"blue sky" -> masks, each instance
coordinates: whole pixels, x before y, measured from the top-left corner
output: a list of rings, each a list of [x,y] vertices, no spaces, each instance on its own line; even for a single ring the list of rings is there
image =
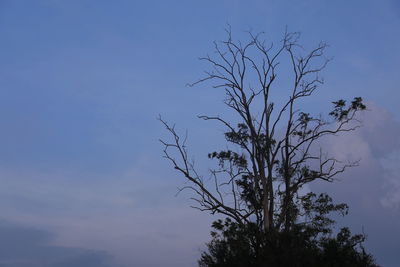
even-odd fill
[[[220,141],[221,130],[196,119],[198,114],[223,112],[221,94],[205,84],[192,88],[184,85],[199,78],[206,66],[196,58],[213,52],[213,41],[225,38],[224,29],[229,22],[236,39],[246,38],[246,30],[263,31],[270,40],[279,40],[287,25],[289,30],[302,32],[302,43],[308,48],[322,40],[330,45],[327,54],[335,58],[324,73],[326,83],[308,108],[316,111],[325,110],[326,104],[338,98],[364,97],[371,108],[365,119],[365,127],[353,136],[332,145],[333,152],[363,157],[361,166],[348,174],[332,189],[338,198],[349,202],[352,212],[345,221],[358,232],[363,225],[369,237],[367,245],[383,266],[395,266],[400,236],[400,229],[396,223],[400,218],[400,180],[397,163],[400,158],[399,86],[400,82],[400,3],[395,0],[319,1],[315,0],[191,1],[67,1],[59,0],[25,1],[0,0],[0,148],[0,201],[1,217],[0,232],[13,233],[40,254],[55,255],[50,261],[57,266],[68,264],[101,266],[196,266],[196,260],[208,237],[210,217],[189,208],[188,195],[173,196],[183,181],[163,160],[159,138],[166,135],[156,118],[159,114],[189,131],[191,149],[201,163],[208,164],[203,156]],[[0,253],[0,264],[7,266],[20,266],[25,246],[10,259]],[[45,266],[34,256],[26,266]],[[7,235],[1,242],[7,244],[15,235]],[[351,144],[352,152],[345,151]]]

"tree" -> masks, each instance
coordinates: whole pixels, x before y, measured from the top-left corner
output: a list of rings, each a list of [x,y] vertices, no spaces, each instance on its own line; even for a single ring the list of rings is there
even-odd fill
[[[256,266],[268,263],[272,266],[320,266],[333,251],[342,251],[352,266],[373,266],[373,258],[362,249],[363,235],[351,236],[347,228],[342,229],[334,238],[331,227],[334,222],[329,216],[332,211],[347,214],[347,204],[333,204],[329,195],[307,192],[305,186],[317,180],[331,182],[348,168],[357,165],[357,161],[345,162],[330,156],[322,147],[324,137],[353,131],[361,126],[355,115],[366,108],[359,96],[348,103],[343,100],[335,101],[328,119],[305,112],[300,105],[304,98],[311,97],[323,82],[320,74],[331,60],[323,55],[328,45],[321,43],[309,52],[304,54],[304,49],[298,44],[300,34],[286,32],[279,45],[269,44],[261,39],[262,35],[249,33],[249,40],[245,43],[233,41],[231,31],[227,29],[227,40],[215,45],[216,57],[207,56],[200,59],[209,63],[211,67],[205,77],[190,85],[211,81],[215,89],[224,89],[226,96],[224,103],[237,117],[236,123],[217,116],[198,116],[203,120],[219,122],[226,128],[225,137],[230,149],[212,152],[208,157],[217,161],[217,168],[210,170],[211,183],[196,171],[194,164],[189,158],[185,138],[181,137],[173,126],[159,118],[173,137],[173,142],[160,141],[164,144],[164,157],[190,182],[182,189],[192,190],[196,209],[222,215],[227,219],[214,222],[212,235],[213,239],[208,245],[209,252],[204,253],[200,262],[200,266]],[[282,101],[273,98],[277,89],[281,95],[289,83],[288,97]],[[311,260],[300,264],[299,258],[306,258]],[[278,74],[285,66],[289,71]]]

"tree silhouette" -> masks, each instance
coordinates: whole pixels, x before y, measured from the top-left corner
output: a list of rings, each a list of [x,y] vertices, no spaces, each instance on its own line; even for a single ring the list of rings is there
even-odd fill
[[[356,130],[361,125],[355,115],[366,108],[359,96],[348,103],[343,100],[335,101],[327,119],[305,112],[301,105],[302,100],[311,96],[324,83],[320,74],[331,60],[323,55],[327,45],[323,42],[307,53],[299,43],[300,33],[285,32],[283,39],[277,45],[261,40],[262,34],[249,34],[249,40],[245,43],[233,41],[231,32],[228,28],[226,41],[215,43],[216,57],[207,56],[200,59],[210,63],[211,70],[206,72],[206,76],[191,85],[211,81],[214,88],[225,90],[226,97],[224,103],[236,116],[236,122],[229,121],[219,116],[198,116],[202,119],[218,122],[226,128],[225,137],[230,149],[209,153],[209,158],[217,161],[217,167],[210,171],[211,183],[196,171],[194,164],[189,158],[186,143],[186,137],[182,138],[173,126],[160,119],[172,136],[172,142],[163,141],[165,158],[171,162],[173,167],[190,182],[182,189],[193,190],[194,208],[214,214],[223,215],[227,218],[213,223],[212,241],[208,245],[208,252],[204,252],[199,262],[201,266],[276,266],[374,266],[372,256],[366,253],[361,245],[365,235],[352,236],[347,228],[343,228],[335,236],[332,230],[334,222],[329,216],[332,211],[345,215],[348,209],[347,204],[334,204],[330,196],[306,191],[305,186],[317,180],[329,182],[350,167],[356,166],[358,162],[343,162],[323,150],[323,138]],[[288,95],[284,101],[276,97],[278,93]]]

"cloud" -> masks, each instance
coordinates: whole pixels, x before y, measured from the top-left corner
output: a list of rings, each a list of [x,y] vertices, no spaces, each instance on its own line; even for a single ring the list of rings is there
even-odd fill
[[[334,157],[344,160],[360,160],[360,166],[350,169],[340,176],[340,180],[331,184],[319,183],[312,185],[313,190],[322,191],[330,193],[336,201],[348,203],[350,207],[350,214],[346,218],[338,220],[341,224],[348,225],[356,232],[360,232],[364,229],[368,237],[367,244],[369,251],[378,256],[378,263],[384,266],[396,266],[397,253],[394,248],[400,237],[400,229],[397,223],[400,219],[400,168],[398,164],[400,157],[400,122],[396,120],[392,114],[385,109],[373,103],[368,103],[368,110],[360,117],[364,126],[355,131],[339,137],[334,137],[327,140],[325,148]]]
[[[4,221],[0,221],[0,267],[68,267],[72,266],[77,267],[113,267],[117,266],[113,260],[112,256],[103,251],[92,250],[80,248],[66,247],[54,245],[51,244],[54,238],[53,234],[47,231],[41,230]]]
[[[86,173],[58,172],[37,172],[29,170],[12,170],[0,169],[0,206],[2,217],[10,221],[57,233],[37,243],[51,242],[59,247],[74,247],[87,248],[97,251],[106,251],[113,255],[118,262],[130,266],[153,267],[162,266],[196,266],[196,261],[204,244],[209,238],[209,227],[212,221],[206,214],[191,209],[188,204],[188,196],[182,194],[178,197],[174,197],[177,191],[176,187],[183,183],[182,178],[177,176],[173,169],[161,168],[154,168],[154,165],[162,165],[162,158],[157,155],[150,157],[145,156],[124,173],[116,173],[113,177]],[[96,252],[94,260],[90,253],[83,253],[67,259],[65,261],[96,261],[101,256]],[[159,158],[156,164],[154,158]],[[57,262],[60,266],[65,263]]]
[[[9,224],[0,224],[0,234],[8,232],[14,236],[15,244],[10,241],[4,243],[16,247],[15,251],[4,249],[4,255],[0,253],[0,267],[18,267],[93,266],[102,267],[113,266],[111,254],[120,262],[128,266],[154,267],[159,266],[196,266],[196,261],[204,244],[209,238],[209,226],[212,219],[208,215],[192,210],[188,206],[190,197],[184,193],[175,199],[176,187],[182,185],[184,180],[162,160],[158,152],[140,156],[129,169],[113,174],[82,173],[63,171],[45,172],[33,171],[29,169],[10,169],[0,168],[0,208],[5,219],[33,227]],[[394,266],[396,242],[400,237],[400,230],[397,225],[399,219],[400,189],[397,163],[400,155],[400,125],[389,112],[382,108],[370,103],[363,119],[364,127],[343,137],[327,140],[326,149],[336,157],[344,159],[361,159],[360,167],[351,169],[341,177],[341,181],[331,184],[316,184],[310,190],[330,191],[336,201],[349,203],[351,209],[348,217],[340,221],[346,225],[350,225],[355,232],[361,232],[363,226],[368,236],[368,249],[374,254],[379,255],[378,262],[387,266]],[[9,235],[5,240],[12,240]],[[47,229],[42,231],[34,229]]]

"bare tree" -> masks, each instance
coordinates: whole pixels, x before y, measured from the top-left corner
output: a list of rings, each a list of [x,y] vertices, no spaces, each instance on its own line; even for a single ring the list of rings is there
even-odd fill
[[[172,136],[172,141],[161,141],[165,147],[163,156],[189,181],[183,189],[193,190],[194,208],[228,216],[239,224],[255,223],[266,232],[272,230],[289,231],[300,218],[305,218],[307,212],[298,204],[307,200],[301,190],[304,186],[318,180],[330,182],[349,167],[357,165],[357,162],[342,162],[326,153],[321,146],[321,139],[326,136],[334,135],[355,130],[360,124],[356,117],[357,112],[366,108],[358,96],[348,104],[343,100],[333,101],[333,109],[328,119],[318,116],[314,116],[302,111],[301,100],[311,96],[324,83],[320,74],[331,60],[323,55],[328,45],[321,43],[308,52],[298,43],[299,33],[285,33],[282,40],[277,44],[267,43],[261,39],[263,35],[249,33],[249,39],[246,43],[236,42],[232,39],[231,31],[227,29],[227,40],[219,43],[215,42],[215,57],[207,56],[200,59],[209,63],[210,68],[205,77],[190,85],[211,81],[214,88],[225,90],[226,96],[224,104],[236,114],[240,123],[235,124],[219,116],[199,116],[199,118],[218,122],[226,128],[225,139],[235,149],[209,153],[209,157],[218,160],[218,167],[210,171],[212,183],[207,182],[196,170],[188,155],[186,144],[186,137],[181,137],[173,126],[160,119]],[[275,101],[272,96],[278,91],[288,93],[285,101]]]

